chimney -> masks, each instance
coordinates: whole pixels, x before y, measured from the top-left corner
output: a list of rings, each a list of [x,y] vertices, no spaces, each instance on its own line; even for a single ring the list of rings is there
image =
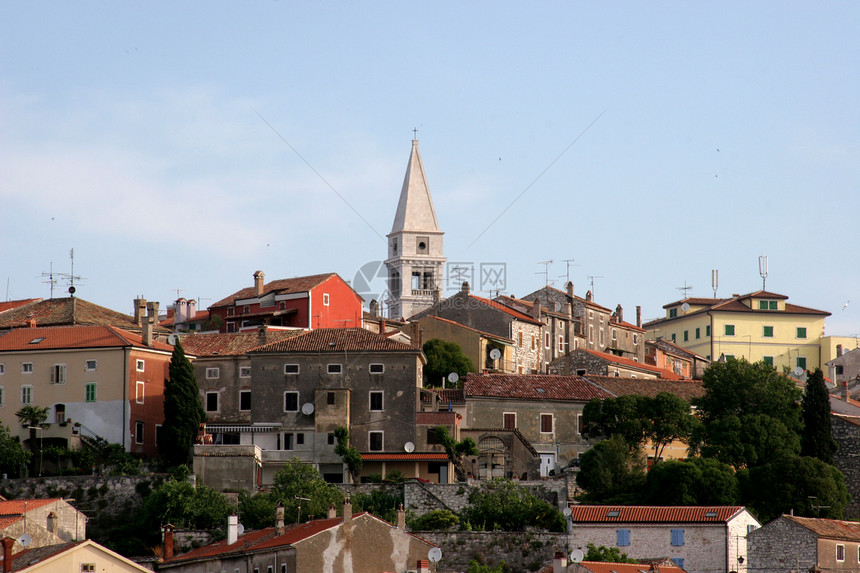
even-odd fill
[[[261,324],[258,328],[258,338],[257,343],[261,346],[267,344],[267,334],[268,328],[266,324]]]
[[[3,565],[2,569],[3,573],[9,573],[12,569],[12,559],[13,561],[12,550],[14,545],[16,541],[14,538],[7,537],[0,540],[3,547]]]
[[[636,326],[640,328],[642,327],[641,314],[641,306],[637,304],[636,309]]]
[[[158,322],[159,302],[148,302],[146,305],[146,316],[143,320],[143,333],[142,331],[143,343],[147,346],[152,346],[153,340],[153,333],[155,326]]]
[[[531,314],[532,318],[539,321],[541,318],[541,303],[539,299],[536,299],[532,304]]]
[[[841,393],[841,397],[843,401],[848,402],[849,399],[848,382],[847,380],[842,382]]]
[[[154,325],[149,317],[145,317],[143,321],[142,332],[142,341],[144,345],[148,346],[152,346],[153,340],[153,329]]]
[[[52,511],[48,514],[47,521],[47,530],[53,534],[57,534],[58,530],[57,526],[58,518],[56,513]]]
[[[574,298],[574,284],[570,281],[568,281],[565,286],[566,286],[566,289],[568,297],[573,298]]]
[[[134,311],[133,315],[135,324],[138,326],[142,326],[142,320],[145,313],[146,305],[146,301],[141,294],[140,298],[134,298]]]
[[[254,282],[254,290],[256,296],[261,296],[264,291],[264,273],[262,270],[258,270],[253,274]]]
[[[278,535],[282,534],[284,530],[284,519],[285,511],[283,506],[279,503],[275,510],[275,525],[276,531]]]
[[[396,513],[396,526],[397,528],[405,531],[406,526],[405,519],[405,512],[402,504],[400,504],[398,509]]]
[[[836,355],[837,357],[841,357],[843,348],[841,344],[837,344],[836,347]]]
[[[352,505],[349,497],[346,497],[343,504],[343,523],[345,524],[352,520]]]
[[[623,322],[623,309],[622,307],[619,303],[616,307],[615,311],[616,317],[616,322],[621,323]]]
[[[327,518],[331,519],[336,517],[336,511],[335,504],[331,503],[328,509]]]
[[[162,556],[163,560],[168,560],[174,557],[174,525],[168,524],[162,527],[163,533],[163,549]]]
[[[186,321],[194,318],[196,314],[196,300],[192,299],[187,301],[187,306]]]
[[[469,295],[470,293],[470,286],[468,282],[469,281],[464,281],[461,286],[461,292],[465,294],[465,295]]]
[[[585,298],[587,302],[592,302],[593,298],[592,292],[589,289],[586,293],[586,297]]]
[[[369,304],[369,310],[371,317],[377,318],[376,317],[378,316],[379,312],[379,304],[377,300],[376,299],[372,299]]]
[[[556,550],[552,565],[553,569],[552,568],[553,573],[565,573],[567,566],[567,560],[564,552]]]
[[[238,539],[238,515],[228,515],[227,536],[227,545],[231,545],[236,543]]]
[[[418,560],[416,569],[417,573],[430,573],[430,569],[429,560]]]
[[[185,298],[180,298],[175,301],[174,306],[174,323],[183,323],[187,321],[188,314],[187,311],[187,302]],[[171,313],[168,307],[168,315]]]

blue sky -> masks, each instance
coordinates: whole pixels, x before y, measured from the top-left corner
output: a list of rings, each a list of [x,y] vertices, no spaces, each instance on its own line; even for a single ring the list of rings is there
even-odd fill
[[[611,308],[620,303],[630,321],[641,304],[645,320],[662,315],[662,305],[682,297],[679,287],[691,284],[690,296],[711,296],[711,268],[720,269],[719,297],[760,289],[758,255],[769,255],[768,287],[798,304],[831,311],[827,334],[860,334],[860,269],[855,241],[860,201],[860,4],[853,2],[652,2],[432,3],[278,3],[5,2],[0,11],[0,299],[50,296],[43,272],[69,272],[69,250],[74,248],[79,297],[129,314],[136,294],[168,305],[179,295],[209,304],[251,283],[254,270],[264,270],[267,280],[332,271],[351,281],[363,266],[383,258],[415,127],[450,262],[506,263],[508,293],[521,296],[544,285],[542,261],[553,260],[548,277],[562,288],[568,258],[577,293],[584,294],[593,275],[596,302]]]

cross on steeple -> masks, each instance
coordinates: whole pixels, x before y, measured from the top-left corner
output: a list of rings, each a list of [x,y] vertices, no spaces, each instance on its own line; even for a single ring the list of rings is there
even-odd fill
[[[413,128],[413,139],[416,140],[417,138],[417,133],[418,129],[417,128]]]

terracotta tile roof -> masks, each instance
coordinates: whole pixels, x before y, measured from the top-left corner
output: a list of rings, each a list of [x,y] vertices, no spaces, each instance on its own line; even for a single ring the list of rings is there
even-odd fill
[[[41,298],[35,298],[31,299],[25,299],[13,301],[8,301],[0,302],[0,313],[21,306],[35,302],[41,301]]]
[[[681,347],[667,339],[662,337],[660,337],[655,340],[647,340],[645,345],[653,345],[658,347],[662,347],[663,352],[670,353],[674,353],[685,357],[694,358],[701,360],[708,360],[703,356]]]
[[[835,416],[853,425],[860,426],[860,416],[855,416],[833,412],[831,415]]]
[[[280,294],[287,294],[303,292],[308,292],[325,281],[334,276],[339,276],[335,273],[325,273],[321,274],[275,280],[263,285],[263,294],[275,293]],[[209,306],[209,308],[225,306],[232,306],[236,300],[257,298],[258,296],[254,286],[250,286],[236,292],[229,296]]]
[[[650,565],[641,564],[616,563],[583,561],[579,563],[579,570],[584,571],[589,571],[592,573],[656,573],[657,570],[650,569]],[[659,565],[659,572],[664,573],[684,573],[684,569],[676,566]]]
[[[671,307],[681,305],[686,302],[686,303],[697,306],[703,305],[710,306],[731,300],[726,298],[702,298],[690,297],[692,298],[687,298],[677,301],[669,303],[663,306],[664,310]]]
[[[210,319],[210,314],[208,310],[196,312],[194,316],[184,322],[185,324],[193,322],[204,322]],[[172,327],[175,323],[175,315],[170,317],[159,322],[159,325],[165,327]]]
[[[514,340],[483,331],[474,328],[449,319],[433,315],[425,315],[419,320],[431,319],[456,326],[467,330],[475,332],[483,336],[497,340],[503,341],[510,344],[513,344]]]
[[[817,518],[810,518],[787,515],[783,515],[782,518],[793,522],[811,531],[821,538],[856,542],[860,541],[860,523],[856,522]]]
[[[602,306],[592,301],[589,301],[584,298],[574,294],[573,298],[586,305],[587,306],[597,310],[601,310],[607,313],[613,312],[608,308]],[[548,285],[547,286],[526,296],[531,296],[541,292],[541,291],[545,290],[550,291],[548,290],[554,291],[563,295],[567,297],[567,292]]]
[[[6,500],[0,501],[0,516],[4,517],[15,516],[23,516],[25,512],[33,510],[55,502],[64,501],[62,498],[45,498],[43,499],[32,499]]]
[[[23,515],[16,516],[0,516],[0,531],[14,524],[23,519]]]
[[[610,325],[617,325],[628,329],[637,331],[641,332],[645,332],[645,329],[637,326],[633,324],[622,320],[623,321],[610,321]]]
[[[361,328],[324,328],[305,332],[299,335],[271,343],[256,348],[251,352],[349,352],[378,351],[421,352],[418,348],[392,340],[386,337]]]
[[[460,415],[453,412],[417,412],[416,423],[418,425],[431,425],[435,426],[442,425],[454,425],[457,419]]]
[[[361,453],[363,461],[444,461],[449,459],[446,453]]]
[[[498,374],[480,374],[468,373],[464,382],[464,396],[469,397],[494,397],[511,399],[588,401],[594,398],[604,398],[613,397],[610,393],[592,384],[582,377],[578,376]]]
[[[261,346],[259,333],[255,332],[240,332],[236,333],[212,333],[194,334],[182,337],[181,343],[186,353],[197,357],[230,356],[239,356],[247,354],[251,349]],[[307,331],[301,330],[277,330],[269,329],[266,334],[268,341],[274,342],[300,335]]]
[[[28,327],[34,319],[37,326],[82,325],[108,325],[132,331],[140,331],[141,327],[135,323],[133,317],[100,306],[79,298],[70,297],[45,300],[38,299],[34,302],[0,313],[0,330],[7,329]],[[167,331],[156,325],[156,331]]]
[[[544,324],[528,315],[511,308],[499,302],[470,294],[469,297],[485,305],[508,314],[518,320],[542,326]]]
[[[746,508],[742,506],[653,506],[571,505],[571,517],[574,524],[597,523],[725,523]]]
[[[681,381],[662,379],[647,380],[639,378],[622,378],[618,377],[585,375],[587,379],[617,396],[628,395],[639,395],[654,398],[661,392],[668,392],[688,401],[702,396],[706,393],[700,380],[691,380]]]
[[[450,389],[434,390],[439,396],[440,401],[445,402],[450,402],[460,404],[465,403],[465,397],[463,389],[459,388],[460,389]]]
[[[584,348],[581,348],[582,351],[609,361],[611,363],[652,373],[670,380],[680,380],[681,377],[668,370],[658,368],[654,366],[617,356],[613,354],[598,351]]]
[[[38,351],[54,349],[132,347],[145,348],[150,348],[161,351],[172,352],[173,346],[154,341],[151,347],[144,345],[141,335],[109,326],[57,326],[55,327],[15,328],[0,335],[0,351]]]
[[[690,298],[667,304],[662,308],[669,308],[686,302],[698,306],[702,305],[706,308],[694,310],[682,316],[686,317],[710,311],[735,312],[773,314],[809,314],[825,316],[831,316],[830,312],[809,308],[785,302],[785,311],[762,310],[748,306],[741,301],[748,300],[752,298],[763,298],[787,300],[787,296],[765,291],[758,291],[744,295],[737,295],[727,299]],[[682,317],[662,317],[648,322],[643,326],[649,326],[677,319]]]

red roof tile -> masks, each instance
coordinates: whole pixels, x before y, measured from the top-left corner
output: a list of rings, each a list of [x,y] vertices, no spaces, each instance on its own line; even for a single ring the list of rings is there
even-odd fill
[[[640,362],[625,358],[612,354],[584,348],[581,348],[582,351],[604,359],[614,364],[627,367],[646,371],[670,380],[679,380],[683,378],[668,370],[662,369]]]
[[[449,319],[433,315],[426,315],[419,320],[431,319],[456,326],[467,330],[472,331],[494,340],[499,340],[513,344],[514,340],[476,329]]]
[[[586,505],[571,505],[571,518],[574,524],[593,523],[720,523],[726,522],[743,510],[744,506],[620,506],[604,505],[600,506]]]
[[[818,518],[810,518],[787,515],[783,515],[782,518],[789,520],[810,530],[820,537],[829,539],[851,541],[856,542],[860,541],[860,523],[847,521]]]
[[[0,335],[0,351],[38,351],[52,349],[98,348],[126,347],[131,346],[172,352],[173,347],[167,344],[154,341],[151,347],[144,345],[141,335],[110,326],[57,326],[54,327],[17,328]]]
[[[491,374],[479,374],[469,373],[466,377],[463,388],[466,397],[494,397],[512,399],[588,401],[594,398],[610,398],[612,394],[592,384],[581,376],[541,375]]]
[[[181,342],[186,353],[198,357],[227,356],[239,356],[247,354],[251,349],[261,346],[259,332],[239,332],[237,333],[206,333],[183,336]],[[301,330],[279,330],[269,329],[266,334],[268,342],[274,342],[300,335],[307,331]]]
[[[446,453],[391,453],[387,454],[379,453],[361,453],[363,461],[444,461],[449,459]]]
[[[62,498],[44,498],[42,499],[30,499],[8,500],[0,501],[0,516],[6,517],[11,516],[22,516],[25,512],[33,510],[55,502],[64,501]]]
[[[465,403],[465,397],[462,388],[456,389],[436,389],[434,390],[438,395],[441,402]]]
[[[263,294],[275,293],[282,294],[287,294],[303,292],[308,292],[325,281],[334,276],[339,276],[335,273],[326,273],[314,275],[275,280],[263,285]],[[236,292],[229,296],[211,305],[209,308],[225,306],[232,306],[236,300],[256,298],[261,295],[257,294],[254,286],[250,286]]]
[[[79,298],[70,297],[45,300],[38,299],[31,303],[0,313],[0,330],[7,329],[29,327],[33,320],[37,326],[108,325],[126,330],[140,331],[141,327],[135,323],[133,317],[114,311]],[[156,325],[156,331],[166,331],[161,327]]]
[[[27,299],[12,301],[8,301],[0,302],[0,312],[2,312],[28,304],[35,302],[41,301],[41,298],[34,298],[32,299]]]
[[[581,561],[579,564],[579,570],[589,571],[593,573],[656,573],[658,570],[650,569],[650,565],[640,564],[618,563]],[[684,570],[676,566],[659,565],[659,572],[662,573],[684,573]]]
[[[252,352],[349,352],[378,351],[421,352],[418,348],[392,340],[386,337],[361,328],[324,328],[305,332],[299,335],[255,348]]]
[[[688,380],[682,381],[662,379],[653,379],[629,378],[586,375],[587,379],[617,396],[628,395],[639,395],[653,398],[662,392],[668,392],[689,401],[704,395],[705,391],[700,380]]]
[[[469,297],[478,301],[488,306],[506,313],[521,321],[539,325],[543,325],[543,323],[528,315],[511,308],[499,302],[470,294]]]
[[[461,416],[454,412],[418,412],[416,418],[416,425],[431,425],[435,426],[442,425],[454,425],[457,418]]]

